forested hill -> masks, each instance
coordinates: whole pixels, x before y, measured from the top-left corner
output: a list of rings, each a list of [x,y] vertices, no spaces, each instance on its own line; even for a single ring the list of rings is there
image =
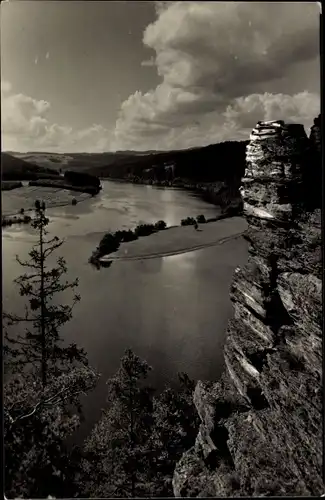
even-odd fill
[[[245,169],[245,149],[248,141],[230,141],[198,148],[136,155],[131,154],[125,157],[118,157],[108,165],[89,167],[86,171],[94,175],[105,178],[114,178],[125,179],[136,176],[142,179],[164,180],[173,178],[188,179],[197,182],[211,182],[221,180],[227,181],[242,176]]]
[[[2,180],[31,180],[44,177],[49,178],[57,178],[58,174],[56,170],[49,168],[43,167],[39,165],[26,161],[22,158],[18,158],[10,154],[2,152],[1,155],[1,174]]]

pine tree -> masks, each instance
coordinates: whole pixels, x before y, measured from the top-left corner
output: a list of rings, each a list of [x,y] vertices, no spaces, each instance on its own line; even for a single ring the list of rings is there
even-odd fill
[[[100,422],[96,425],[86,443],[85,450],[88,455],[83,464],[84,471],[86,478],[85,490],[88,495],[100,497],[138,497],[147,496],[150,489],[148,482],[148,469],[150,465],[150,449],[147,445],[150,436],[152,425],[152,403],[153,389],[143,384],[147,377],[151,367],[128,349],[122,358],[120,368],[114,376],[107,381],[108,387],[108,409],[104,410]]]
[[[45,215],[45,203],[35,202],[36,215],[32,225],[38,232],[38,241],[29,253],[30,261],[23,261],[16,257],[19,264],[30,269],[31,273],[20,276],[16,281],[19,286],[20,295],[29,299],[25,317],[12,314],[3,314],[6,322],[4,353],[5,380],[4,389],[5,491],[7,497],[43,498],[51,495],[58,498],[75,496],[78,492],[78,472],[80,465],[80,456],[76,449],[71,453],[66,447],[65,440],[79,425],[81,409],[80,394],[86,394],[96,386],[98,374],[89,368],[85,352],[74,344],[67,347],[59,346],[63,340],[59,334],[59,328],[71,319],[73,306],[81,298],[75,294],[72,306],[53,303],[58,294],[68,289],[74,289],[78,284],[77,280],[71,283],[61,281],[67,269],[64,259],[58,257],[56,267],[48,269],[48,257],[64,243],[56,237],[46,240],[48,220]],[[27,325],[24,334],[9,335],[7,327],[21,325]]]
[[[48,232],[46,228],[49,222],[45,214],[45,204],[37,200],[35,204],[35,217],[31,225],[38,233],[38,240],[29,253],[30,260],[23,261],[16,255],[16,260],[23,267],[27,268],[32,272],[23,274],[14,281],[19,287],[20,295],[28,298],[29,304],[25,306],[25,317],[10,313],[4,313],[3,317],[6,328],[4,337],[6,342],[5,349],[7,365],[6,369],[15,372],[24,370],[26,366],[33,366],[41,377],[43,388],[47,385],[49,378],[56,376],[69,369],[69,364],[76,362],[87,364],[85,353],[73,343],[66,347],[59,345],[64,341],[59,334],[60,328],[72,318],[72,311],[74,306],[80,299],[79,295],[75,294],[71,305],[58,305],[54,300],[57,295],[69,289],[74,290],[78,285],[78,278],[72,282],[62,281],[63,276],[67,272],[66,261],[60,256],[56,261],[56,267],[48,268],[48,260],[52,253],[61,247],[64,242],[57,237],[46,239]],[[26,325],[24,333],[11,336],[8,331],[8,326],[14,326],[20,324]]]

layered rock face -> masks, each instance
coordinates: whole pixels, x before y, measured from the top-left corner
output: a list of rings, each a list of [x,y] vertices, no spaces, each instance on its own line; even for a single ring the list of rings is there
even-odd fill
[[[224,355],[226,368],[218,383],[197,382],[194,399],[201,423],[195,446],[185,453],[175,469],[173,484],[175,496],[257,496],[318,495],[324,492],[322,476],[322,301],[321,222],[320,199],[311,200],[306,182],[310,168],[315,171],[317,165],[308,163],[315,147],[301,125],[289,125],[279,121],[258,123],[251,136],[246,155],[247,166],[241,189],[245,212],[249,226],[245,236],[250,243],[247,267],[236,270],[231,289],[235,313],[228,326]]]

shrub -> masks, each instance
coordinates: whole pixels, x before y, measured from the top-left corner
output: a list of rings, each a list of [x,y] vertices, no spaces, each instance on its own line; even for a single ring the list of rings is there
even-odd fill
[[[196,219],[197,223],[205,223],[207,222],[205,217],[202,213],[201,215],[198,215]]]
[[[117,250],[119,246],[119,241],[114,234],[108,233],[107,232],[102,239],[99,244],[99,250],[102,255],[113,252]]]
[[[197,222],[196,221],[193,217],[187,217],[186,219],[182,219],[181,222],[181,224],[182,226],[193,225]]]
[[[137,237],[135,233],[131,230],[126,230],[128,231],[123,231],[124,235],[123,240],[125,242],[133,241],[137,239]]]
[[[166,224],[165,221],[161,220],[160,220],[156,222],[154,226],[156,230],[164,230],[166,228]]]
[[[137,238],[133,232],[134,231],[128,230],[119,230],[115,232],[114,235],[117,241],[122,242],[126,242],[135,240]]]
[[[25,211],[24,208],[21,208],[20,210],[20,214],[24,214]]]
[[[77,201],[76,198],[73,198],[72,201],[72,205],[77,205]]]
[[[136,227],[134,232],[137,237],[146,236],[147,236],[155,232],[155,226],[152,224],[141,224]]]

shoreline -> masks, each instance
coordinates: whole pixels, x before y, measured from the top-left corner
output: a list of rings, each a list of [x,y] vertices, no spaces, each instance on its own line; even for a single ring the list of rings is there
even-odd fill
[[[180,250],[172,251],[161,253],[155,253],[147,255],[143,255],[131,257],[117,257],[119,256],[109,258],[108,256],[102,258],[99,260],[105,263],[121,261],[137,261],[146,260],[164,257],[173,256],[179,255],[213,247],[241,237],[245,231],[241,231],[225,238],[219,239],[214,242],[200,245]]]
[[[154,233],[145,237],[141,237],[136,240],[128,242],[122,242],[117,251],[106,254],[98,259],[100,264],[105,264],[118,261],[129,261],[142,260],[182,254],[214,246],[239,237],[247,230],[247,221],[242,217],[237,216],[235,217],[222,218],[215,221],[203,224],[199,224],[199,230],[197,231],[191,226],[172,226],[160,231]]]
[[[229,180],[219,180],[208,182],[202,182],[178,181],[174,185],[172,181],[155,181],[144,179],[138,179],[134,180],[125,178],[98,177],[102,181],[108,181],[120,183],[125,183],[137,185],[148,186],[159,189],[166,189],[177,190],[190,193],[193,195],[198,197],[207,203],[221,208],[225,213],[229,212],[235,215],[237,211],[243,209],[242,200],[239,191],[239,185],[238,180],[233,179],[233,183]]]
[[[47,204],[47,209],[51,209],[56,208],[70,206],[76,206],[80,203],[86,201],[92,197],[93,196],[87,193],[81,193],[86,195],[88,196],[82,199],[78,200],[77,199],[76,205],[72,205],[72,198],[70,202],[63,202],[55,203],[48,205]],[[13,218],[17,216],[22,216],[22,215],[19,209],[18,211],[7,213],[3,213],[2,215],[2,219],[6,219]],[[32,208],[28,208],[24,209],[24,214],[31,213],[29,212],[34,212],[34,207],[30,207]],[[67,189],[57,188],[51,188],[57,193],[61,191],[68,191]],[[44,187],[42,186],[21,186],[24,187]],[[14,221],[11,223],[15,223],[18,221]]]

